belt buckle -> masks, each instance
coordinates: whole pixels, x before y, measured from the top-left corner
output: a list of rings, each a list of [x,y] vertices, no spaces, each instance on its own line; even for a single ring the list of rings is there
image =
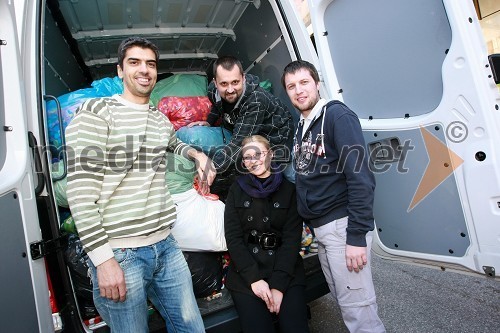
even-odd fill
[[[265,250],[270,250],[276,248],[277,244],[277,239],[275,234],[269,233],[262,233],[260,237],[259,238],[259,243],[262,249]]]

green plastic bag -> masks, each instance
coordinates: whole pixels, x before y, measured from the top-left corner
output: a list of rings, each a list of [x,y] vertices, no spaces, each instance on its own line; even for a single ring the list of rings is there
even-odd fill
[[[168,96],[186,97],[199,96],[207,96],[207,77],[195,74],[175,74],[167,78],[157,82],[150,96],[150,103],[157,107],[161,98]]]
[[[67,199],[66,191],[67,187],[67,181],[66,177],[53,183],[53,187],[54,189],[56,202],[58,206],[67,208],[69,207]],[[51,174],[53,178],[58,178],[63,174],[64,170],[64,164],[61,160],[60,162],[53,163],[51,167]]]
[[[259,84],[259,86],[263,88],[265,90],[271,93],[272,93],[272,85],[271,81],[267,80],[263,81],[262,80]]]
[[[167,186],[171,194],[176,194],[185,192],[193,188],[193,184],[196,171],[195,163],[194,162],[179,155],[167,152],[166,154],[167,166],[167,171],[165,177]]]
[[[60,229],[63,231],[68,232],[66,233],[78,234],[76,229],[74,220],[72,216],[70,215],[69,217],[65,219],[61,225]]]

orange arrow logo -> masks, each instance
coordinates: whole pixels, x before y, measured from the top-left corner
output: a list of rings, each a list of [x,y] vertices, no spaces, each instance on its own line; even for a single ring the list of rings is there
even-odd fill
[[[429,162],[422,178],[407,211],[408,213],[414,208],[458,168],[464,161],[455,153],[451,150],[436,137],[423,127],[419,128],[424,139],[425,145],[429,158]]]

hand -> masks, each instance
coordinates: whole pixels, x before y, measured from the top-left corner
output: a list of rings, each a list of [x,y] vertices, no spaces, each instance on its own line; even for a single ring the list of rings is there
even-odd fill
[[[273,313],[279,314],[280,308],[282,301],[283,297],[283,293],[280,291],[276,289],[271,289],[271,294],[272,292],[273,297],[272,297],[274,305],[270,310],[270,312],[275,312]]]
[[[263,280],[259,280],[251,284],[251,288],[255,295],[260,298],[265,302],[267,307],[271,310],[274,307],[273,296],[269,288],[269,286],[267,282]]]
[[[216,170],[214,165],[210,158],[208,158],[205,154],[194,149],[190,149],[187,154],[192,157],[195,161],[197,169],[198,177],[198,192],[202,195],[207,195],[210,191],[210,186],[215,178],[216,174]]]
[[[125,301],[126,297],[126,288],[125,279],[123,271],[118,263],[114,257],[108,260],[97,266],[97,277],[98,283],[100,290],[100,296],[105,297],[112,300],[116,302],[121,302]]]
[[[353,269],[356,273],[363,269],[364,265],[366,265],[368,261],[367,256],[367,247],[361,247],[346,245],[346,259],[347,269],[351,272]]]
[[[200,126],[206,126],[210,127],[210,124],[206,121],[194,121],[196,122],[192,122],[187,125],[187,127]]]
[[[218,195],[213,193],[204,193],[206,194],[201,193],[200,183],[198,175],[197,174],[194,178],[193,184],[193,188],[197,191],[199,195],[203,196],[205,199],[213,201],[217,201],[220,199]]]

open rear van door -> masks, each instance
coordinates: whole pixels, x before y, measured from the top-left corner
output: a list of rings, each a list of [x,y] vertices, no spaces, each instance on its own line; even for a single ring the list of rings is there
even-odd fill
[[[308,0],[322,73],[330,97],[342,100],[358,114],[363,128],[366,142],[377,183],[375,198],[376,235],[373,249],[381,257],[429,264],[449,268],[472,271],[493,277],[500,266],[500,97],[494,81],[473,1],[436,0],[408,1],[395,0],[381,1],[359,0]]]
[[[33,178],[32,169],[32,160],[27,125],[21,67],[21,59],[14,6],[14,2],[1,0],[0,5],[0,147],[0,262],[0,320],[2,332],[48,332],[53,330],[44,260],[33,260],[30,250],[30,243],[41,239],[35,196],[36,183]]]

